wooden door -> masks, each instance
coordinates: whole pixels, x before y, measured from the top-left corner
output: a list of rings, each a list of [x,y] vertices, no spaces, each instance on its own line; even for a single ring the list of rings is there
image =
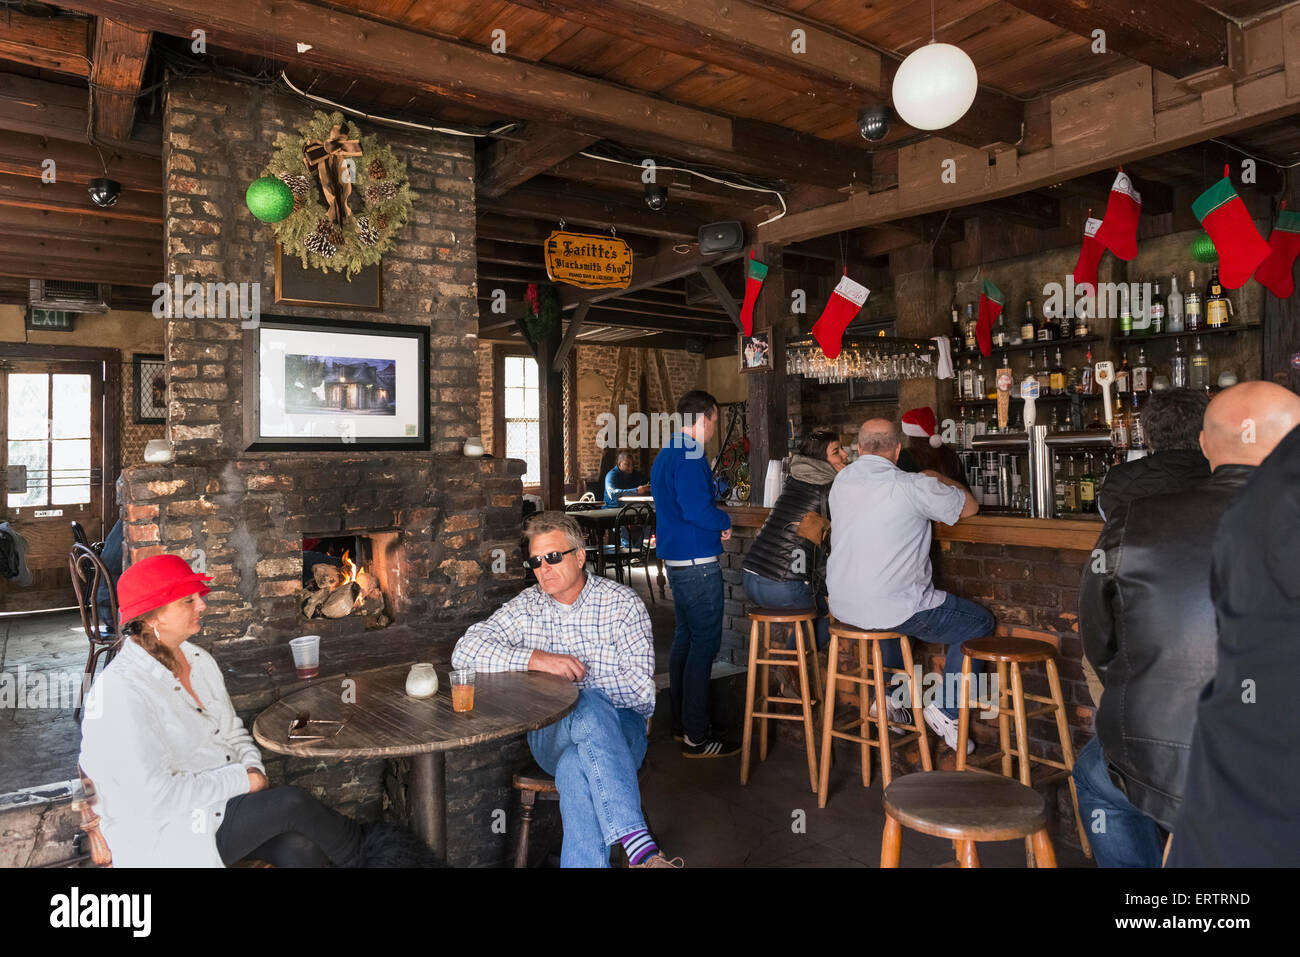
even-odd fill
[[[27,541],[26,563],[33,573],[33,584],[24,587],[0,578],[0,613],[68,607],[76,603],[68,571],[68,554],[74,539],[70,522],[80,522],[91,542],[103,540],[116,516],[114,485],[117,475],[117,445],[120,355],[117,351],[0,345],[0,478],[5,496],[0,518],[9,522]]]

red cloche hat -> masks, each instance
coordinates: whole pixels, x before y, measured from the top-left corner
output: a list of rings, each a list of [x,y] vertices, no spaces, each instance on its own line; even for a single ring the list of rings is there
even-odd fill
[[[909,410],[902,415],[902,432],[909,437],[928,437],[930,446],[937,448],[942,445],[942,438],[936,434],[936,416],[930,407],[924,406]]]
[[[210,590],[204,582],[212,580],[210,576],[194,572],[181,556],[166,554],[149,557],[134,564],[124,571],[117,583],[118,602],[121,621],[125,623],[191,594],[206,595]]]

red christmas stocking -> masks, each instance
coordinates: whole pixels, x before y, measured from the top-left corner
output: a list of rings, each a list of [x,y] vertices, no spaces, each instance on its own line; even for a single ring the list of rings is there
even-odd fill
[[[1300,212],[1282,209],[1268,241],[1270,253],[1267,259],[1259,266],[1254,275],[1276,298],[1283,299],[1290,297],[1294,291],[1294,262],[1300,250]]]
[[[746,286],[744,298],[740,312],[740,317],[745,335],[752,335],[754,307],[762,285],[768,271],[769,266],[756,260],[752,249],[750,257],[746,262]]]
[[[983,356],[989,356],[991,352],[991,328],[1004,308],[1005,296],[992,280],[984,280],[981,290],[976,332],[979,347]]]
[[[1095,295],[1097,282],[1099,262],[1106,249],[1095,237],[1103,221],[1095,218],[1088,218],[1085,225],[1083,240],[1079,258],[1073,271],[1073,278],[1077,293],[1079,286],[1086,284],[1090,286],[1092,294]]]
[[[861,309],[869,294],[869,289],[844,275],[838,283],[822,313],[812,328],[812,332],[827,358],[834,359],[840,354],[842,347],[842,336],[845,329]]]
[[[1096,232],[1096,240],[1122,260],[1131,261],[1137,255],[1137,229],[1141,206],[1141,197],[1126,174],[1121,170],[1117,174],[1110,193],[1107,208],[1101,225]]]
[[[1243,285],[1270,255],[1270,246],[1259,233],[1243,203],[1233,188],[1226,164],[1223,178],[1200,195],[1193,203],[1193,211],[1211,237],[1220,255],[1219,274],[1224,288],[1235,289]]]

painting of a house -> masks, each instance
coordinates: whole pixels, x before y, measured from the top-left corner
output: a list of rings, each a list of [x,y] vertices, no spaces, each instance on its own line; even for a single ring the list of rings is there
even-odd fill
[[[338,413],[380,415],[395,415],[396,369],[394,360],[348,358],[328,356],[285,355],[286,410],[290,412]]]

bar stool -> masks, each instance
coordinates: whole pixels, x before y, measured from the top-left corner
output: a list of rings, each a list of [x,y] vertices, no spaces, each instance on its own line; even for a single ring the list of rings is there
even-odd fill
[[[1058,780],[1063,776],[1068,780],[1081,847],[1087,857],[1092,857],[1085,827],[1080,816],[1076,786],[1072,775],[1074,756],[1055,658],[1059,651],[1059,637],[1050,633],[1015,627],[999,626],[994,636],[967,641],[962,644],[963,660],[959,697],[959,725],[956,769],[960,771],[966,768],[966,747],[970,717],[969,703],[972,660],[977,659],[997,664],[999,749],[980,761],[980,765],[1000,760],[1002,776],[1012,777],[1012,756],[1017,757],[1019,782],[1030,787],[1032,764],[1036,762],[1055,769],[1038,780],[1039,785]],[[1054,713],[1063,762],[1029,753],[1028,718]],[[1051,695],[1046,697],[1024,692],[1020,665],[1043,663]],[[1014,719],[1015,747],[1013,752],[1010,740],[1012,718]],[[1038,707],[1026,711],[1026,700],[1038,703]],[[1027,853],[1032,857],[1035,852],[1031,842],[1027,842]]]
[[[820,671],[817,659],[814,626],[818,613],[816,609],[774,609],[754,608],[749,613],[751,624],[741,771],[742,786],[748,781],[754,720],[759,722],[759,760],[766,760],[768,741],[768,721],[773,720],[803,721],[811,790],[817,791],[814,707],[817,703],[812,690],[820,686]],[[768,665],[796,665],[798,673],[800,698],[770,695],[768,682]],[[771,648],[771,624],[791,624],[794,629],[796,649]],[[799,712],[775,712],[770,709],[773,704],[799,705]],[[813,678],[810,684],[807,657],[811,657]],[[755,711],[756,681],[760,689],[758,707]]]
[[[868,631],[831,618],[826,692],[823,703],[823,726],[819,781],[817,788],[819,807],[825,807],[828,796],[828,783],[832,740],[838,738],[858,742],[861,746],[862,779],[864,788],[870,786],[870,748],[875,747],[879,751],[883,783],[888,787],[892,779],[892,747],[917,741],[923,768],[928,772],[933,768],[922,711],[921,690],[913,677],[913,663],[909,637],[894,632]],[[906,724],[889,720],[884,676],[885,672],[906,675],[910,691],[913,724]],[[833,722],[838,681],[859,685],[859,715],[836,727]],[[858,673],[840,672],[838,660],[840,640],[859,642]],[[883,668],[880,644],[881,640],[898,640],[902,651],[903,668]],[[869,716],[867,686],[874,688],[878,711],[874,719]],[[904,733],[891,742],[890,726],[906,729]],[[875,738],[869,735],[868,730],[874,720],[876,731]]]
[[[898,868],[901,852],[901,830],[903,826],[930,835],[949,839],[954,843],[959,867],[980,867],[976,843],[1024,838],[1033,845],[1039,867],[1056,867],[1055,857],[1048,830],[1045,803],[1041,794],[1008,778],[987,774],[970,774],[957,771],[929,771],[906,775],[886,787],[883,798],[886,821],[882,837],[881,868]]]

